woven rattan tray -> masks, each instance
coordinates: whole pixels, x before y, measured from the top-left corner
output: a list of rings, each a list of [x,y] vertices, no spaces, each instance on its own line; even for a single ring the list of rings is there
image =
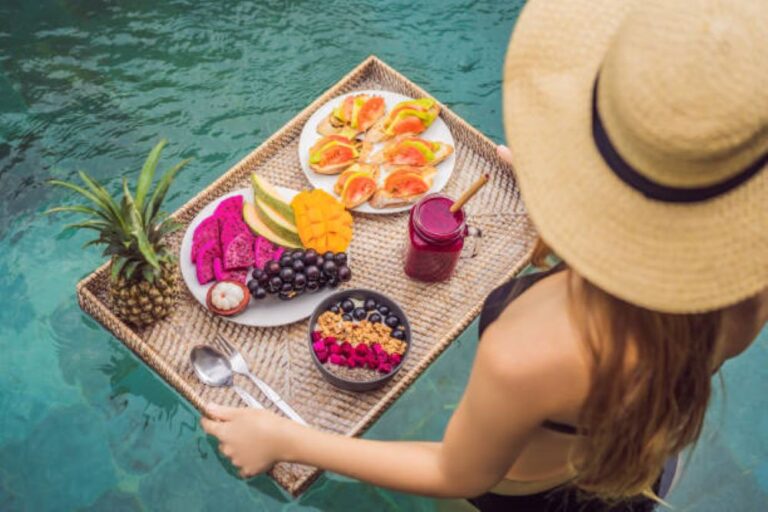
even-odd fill
[[[511,169],[496,156],[494,144],[443,105],[442,116],[456,140],[456,168],[444,192],[455,197],[483,173],[491,174],[491,181],[467,207],[469,221],[483,232],[479,254],[474,258],[461,260],[455,276],[443,284],[423,284],[409,280],[403,273],[399,250],[406,237],[407,213],[388,215],[355,215],[355,234],[350,250],[354,256],[352,286],[380,290],[399,302],[411,321],[413,336],[411,350],[404,367],[386,387],[373,392],[355,393],[338,390],[326,382],[315,368],[307,348],[305,321],[278,328],[257,328],[232,324],[210,314],[184,289],[172,317],[142,330],[130,327],[112,313],[108,293],[108,269],[106,263],[78,284],[77,295],[81,308],[95,318],[202,412],[209,401],[234,406],[242,405],[235,393],[227,389],[206,387],[195,378],[188,361],[191,345],[212,340],[215,331],[223,332],[240,347],[256,374],[272,385],[312,426],[350,436],[360,436],[460,333],[478,313],[484,297],[502,281],[519,271],[527,260],[534,233],[524,209]],[[416,97],[428,94],[374,56],[363,62],[266,141],[174,213],[175,218],[186,225],[209,202],[230,191],[248,186],[251,172],[261,173],[275,184],[297,189],[310,187],[300,168],[297,150],[299,136],[304,123],[316,109],[335,96],[355,90],[382,89]],[[298,496],[321,472],[308,466],[280,463],[270,472],[274,479],[289,492]],[[238,377],[238,383],[260,398],[258,390],[246,379]],[[169,243],[178,250],[183,229],[170,237]]]

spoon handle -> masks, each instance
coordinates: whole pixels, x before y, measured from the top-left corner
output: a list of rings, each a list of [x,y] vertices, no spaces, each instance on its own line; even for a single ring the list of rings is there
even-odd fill
[[[233,385],[232,387],[242,400],[251,407],[258,409],[264,409],[264,406],[245,390],[237,385]]]

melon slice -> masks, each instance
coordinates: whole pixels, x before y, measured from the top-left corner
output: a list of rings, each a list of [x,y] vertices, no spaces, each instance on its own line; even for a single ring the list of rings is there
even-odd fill
[[[255,203],[257,214],[262,222],[272,231],[281,237],[299,245],[300,241],[295,223],[286,219],[276,210],[260,199],[256,198]]]
[[[285,239],[277,234],[268,227],[259,217],[255,206],[251,203],[246,202],[243,206],[243,211],[242,216],[245,222],[254,233],[262,236],[272,243],[286,247],[297,248],[302,248],[301,244],[298,244],[293,241]]]
[[[208,240],[199,250],[196,260],[196,276],[198,281],[201,285],[209,283],[215,279],[214,266],[213,264],[215,259],[221,256],[218,240]]]
[[[290,205],[284,199],[274,186],[265,179],[253,173],[252,176],[252,183],[254,194],[254,198],[262,201],[278,212],[281,216],[292,224],[295,224],[294,212]]]
[[[217,219],[215,216],[211,216],[202,221],[197,227],[194,232],[191,253],[191,260],[194,264],[196,260],[196,256],[204,244],[211,240],[215,240],[218,244],[219,236],[219,224]]]
[[[223,267],[227,270],[246,268],[252,266],[254,262],[253,243],[253,235],[247,230],[240,233],[226,243],[221,245]]]

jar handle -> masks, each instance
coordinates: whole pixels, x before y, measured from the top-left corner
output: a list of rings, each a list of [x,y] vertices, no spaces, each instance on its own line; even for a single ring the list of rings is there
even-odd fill
[[[482,236],[482,232],[479,228],[472,226],[467,226],[465,233],[465,245],[459,257],[463,259],[473,258],[478,254]],[[471,242],[467,245],[466,241],[471,238]]]

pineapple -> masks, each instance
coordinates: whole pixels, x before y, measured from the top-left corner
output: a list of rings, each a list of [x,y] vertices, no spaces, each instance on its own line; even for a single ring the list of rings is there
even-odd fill
[[[98,237],[86,243],[84,247],[95,245],[106,245],[103,255],[110,257],[110,283],[109,292],[114,311],[124,320],[138,327],[145,326],[167,316],[171,311],[175,302],[178,290],[176,262],[164,240],[164,236],[178,229],[181,225],[171,219],[160,209],[167,192],[177,173],[189,160],[184,160],[167,171],[152,190],[152,182],[159,158],[166,141],[162,139],[150,152],[140,173],[133,194],[129,188],[127,180],[123,177],[123,196],[118,201],[100,184],[81,171],[79,175],[86,187],[63,181],[53,180],[51,184],[72,190],[89,200],[89,205],[64,206],[51,209],[46,213],[69,212],[85,214],[89,219],[67,227],[79,229],[89,229],[98,233]]]

